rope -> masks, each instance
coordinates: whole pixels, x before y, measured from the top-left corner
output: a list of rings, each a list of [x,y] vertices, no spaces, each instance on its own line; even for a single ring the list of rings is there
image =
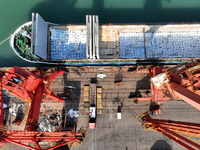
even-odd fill
[[[0,45],[1,45],[12,37],[12,33],[8,38],[4,39],[1,43],[0,41]]]

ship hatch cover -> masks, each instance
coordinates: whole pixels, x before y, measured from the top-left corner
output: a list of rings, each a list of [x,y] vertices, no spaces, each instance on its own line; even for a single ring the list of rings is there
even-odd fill
[[[32,54],[33,54],[41,58],[46,59],[47,59],[47,37],[48,25],[38,13],[32,13],[32,28],[31,45],[31,50]]]

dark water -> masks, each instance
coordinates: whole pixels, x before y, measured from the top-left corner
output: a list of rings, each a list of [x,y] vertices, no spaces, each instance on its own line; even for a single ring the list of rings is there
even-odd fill
[[[191,23],[196,22],[200,22],[200,0],[0,0],[0,66],[35,66],[35,64],[28,63],[19,58],[12,50],[9,45],[9,40],[3,43],[2,42],[12,34],[18,27],[26,22],[31,20],[31,12],[38,12],[46,21],[56,23],[81,23],[85,24],[85,15],[92,14],[99,15],[99,19],[100,23],[132,23],[155,24],[181,23],[186,22]]]

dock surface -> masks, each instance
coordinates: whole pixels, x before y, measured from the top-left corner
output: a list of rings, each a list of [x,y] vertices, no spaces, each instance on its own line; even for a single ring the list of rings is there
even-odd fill
[[[67,99],[63,104],[55,101],[44,101],[41,106],[40,115],[48,115],[49,111],[57,112],[61,118],[67,117],[63,115],[63,110],[65,111],[64,115],[71,109],[79,111],[79,119],[72,119],[71,121],[77,122],[77,127],[83,128],[87,130],[87,136],[81,146],[82,147],[72,146],[71,150],[151,150],[157,149],[178,150],[183,150],[183,147],[161,134],[153,131],[144,131],[137,120],[136,116],[147,111],[152,107],[152,103],[148,102],[140,102],[135,105],[133,98],[130,98],[135,94],[145,96],[145,92],[150,89],[149,80],[150,78],[148,74],[144,73],[139,73],[127,72],[132,66],[116,67],[107,66],[103,67],[82,67],[76,68],[72,67],[64,68],[66,71],[64,75],[59,75],[53,82],[53,92],[58,95],[65,97]],[[97,86],[102,86],[103,113],[97,116],[97,123],[95,129],[88,129],[89,115],[84,110],[84,91],[83,89],[84,85],[89,84],[92,78],[97,78]],[[200,112],[196,109],[187,104],[181,100],[169,100],[160,105],[162,113],[155,118],[170,120],[182,121],[198,123],[200,122],[199,116]],[[24,102],[13,97],[8,97],[3,100],[9,106],[16,102],[17,105],[24,104]],[[117,107],[123,103],[124,110],[122,113],[122,120],[117,120]],[[122,84],[118,86],[115,85],[116,76],[120,74],[122,78]],[[10,130],[18,130],[19,128],[8,121],[7,124]],[[7,149],[12,149],[13,145],[11,144],[7,144]],[[100,74],[106,75],[103,79],[96,76]],[[9,118],[9,114],[7,120],[13,121],[14,117]],[[64,119],[66,121],[60,123],[65,125],[69,123]],[[14,149],[18,149],[16,146]]]

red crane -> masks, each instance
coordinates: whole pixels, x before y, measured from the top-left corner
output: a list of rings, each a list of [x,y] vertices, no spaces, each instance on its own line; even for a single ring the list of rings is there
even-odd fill
[[[78,132],[47,132],[29,131],[11,131],[7,130],[1,126],[0,136],[1,146],[3,146],[3,143],[12,143],[29,149],[36,150],[40,150],[42,149],[48,150],[52,150],[56,148],[60,147],[64,145],[71,144],[75,142],[81,144],[85,135],[85,130],[81,130]],[[44,149],[41,144],[43,141],[48,142],[54,142],[55,144],[56,145],[50,147],[49,148],[50,144],[47,149],[45,145]],[[35,144],[36,146],[33,145]]]
[[[28,105],[31,104],[28,116],[26,123],[25,130],[32,131],[34,131],[38,124],[39,115],[40,111],[40,107],[42,100],[48,99],[49,100],[56,100],[60,102],[64,102],[64,100],[56,96],[49,88],[50,85],[53,79],[57,76],[64,73],[64,71],[56,71],[52,73],[50,73],[50,75],[39,70],[34,71],[30,71],[27,69],[23,69],[19,67],[14,67],[9,70],[5,72],[1,72],[2,76],[2,84],[3,88],[20,98],[27,101]]]
[[[147,97],[134,97],[134,100],[137,101],[152,101],[158,103],[164,102],[165,100],[169,100],[169,97],[167,97],[153,84],[152,80],[150,80],[151,92],[151,96]],[[165,70],[161,67],[156,67],[148,68],[148,67],[142,70],[143,71],[138,70],[133,73],[149,73],[151,78],[152,78],[164,72],[162,71]]]
[[[149,100],[154,101],[158,103],[172,98],[177,99],[181,99],[199,110],[200,110],[200,60],[180,64],[174,67],[167,69],[163,69],[160,67],[154,67],[149,69],[149,71],[151,78],[151,97],[135,97],[134,99],[139,101],[144,100]]]
[[[199,138],[200,132],[200,124],[196,123],[183,122],[179,121],[166,120],[156,119],[152,119],[148,113],[144,113],[136,117],[146,129],[149,130],[153,130],[157,131],[162,134],[166,136],[190,150],[193,150],[200,149],[200,145],[194,142],[196,140],[191,138]]]
[[[50,73],[50,75],[39,70],[34,71],[30,71],[27,69],[23,69],[19,67],[14,67],[9,70],[1,73],[5,75],[3,75],[2,80],[3,88],[10,92],[14,94],[15,96],[27,101],[32,101],[35,97],[37,93],[38,88],[40,87],[44,88],[42,90],[42,99],[50,99],[59,101],[63,102],[64,100],[56,96],[49,88],[50,84],[56,76],[57,76],[64,73],[64,71],[56,71],[52,73]]]
[[[76,133],[74,128],[71,132],[41,132],[35,131],[38,125],[38,121],[40,110],[40,105],[43,99],[56,100],[62,103],[64,100],[58,97],[48,88],[50,83],[57,76],[64,73],[64,71],[58,71],[54,72],[49,75],[47,75],[38,70],[34,71],[25,70],[21,68],[17,67],[12,67],[9,71],[5,72],[1,71],[0,74],[0,131],[0,135],[1,147],[5,143],[12,143],[26,148],[33,149],[42,149],[40,145],[41,141],[56,142],[54,146],[46,148],[46,150],[54,149],[55,148],[68,144],[68,145],[74,142],[80,143],[83,139],[85,135],[86,131],[82,129],[78,130],[80,131]],[[18,97],[25,100],[31,104],[27,120],[26,119],[25,131],[8,131],[6,126],[3,125],[3,97],[2,88],[4,88]],[[29,146],[34,143],[36,146]],[[24,143],[30,144],[28,145]]]
[[[151,77],[151,97],[137,97],[134,99],[138,100],[150,100],[159,103],[172,98],[177,99],[181,99],[199,110],[200,110],[200,60],[196,60],[191,62],[180,64],[174,67],[168,69],[164,69],[160,67],[155,67],[148,69]],[[193,137],[199,138],[200,132],[200,124],[194,123],[175,121],[170,120],[152,119],[148,113],[143,113],[137,117],[140,121],[143,126],[147,129],[152,129],[157,131],[175,141],[190,150],[200,149],[200,145],[194,142]]]

